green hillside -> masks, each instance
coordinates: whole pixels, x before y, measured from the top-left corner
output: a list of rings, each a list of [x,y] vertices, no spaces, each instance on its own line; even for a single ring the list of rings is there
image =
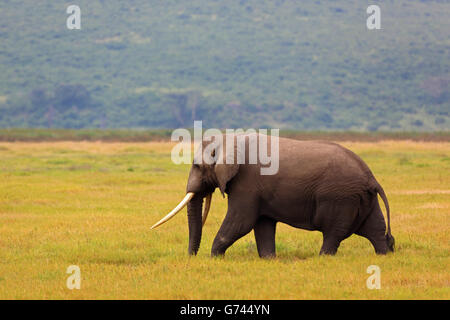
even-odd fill
[[[397,1],[303,1],[219,0],[161,1],[76,0],[72,2],[17,0],[4,0],[0,4],[0,127],[117,128],[161,128],[192,127],[194,119],[205,121],[203,127],[267,127],[308,130],[420,130],[424,131],[447,130],[450,126],[450,5],[448,1],[405,0]],[[66,9],[72,3],[81,7],[81,30],[68,30],[66,26]],[[366,26],[368,4],[378,4],[381,9],[381,30],[368,30]]]

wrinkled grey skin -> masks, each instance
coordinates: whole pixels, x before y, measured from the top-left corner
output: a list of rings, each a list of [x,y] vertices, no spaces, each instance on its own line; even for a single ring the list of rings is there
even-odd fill
[[[302,141],[279,138],[279,172],[274,175],[260,175],[260,164],[222,164],[215,162],[211,164],[193,164],[190,171],[186,191],[197,194],[188,204],[189,244],[189,253],[195,255],[199,248],[202,230],[202,199],[218,187],[222,193],[228,195],[228,208],[226,216],[214,240],[211,252],[212,256],[221,255],[236,241],[253,230],[256,241],[259,257],[275,257],[275,235],[277,221],[302,229],[322,231],[323,235],[323,244],[319,254],[336,254],[341,241],[354,233],[368,239],[372,244],[377,254],[385,254],[389,251],[394,251],[394,239],[391,234],[389,223],[389,207],[384,191],[376,180],[368,167],[357,155],[337,144],[317,141]],[[378,202],[377,193],[383,198],[388,214],[388,229],[386,234],[386,224]],[[219,145],[211,155],[213,157],[226,157],[225,145]],[[203,142],[203,148],[210,142]]]

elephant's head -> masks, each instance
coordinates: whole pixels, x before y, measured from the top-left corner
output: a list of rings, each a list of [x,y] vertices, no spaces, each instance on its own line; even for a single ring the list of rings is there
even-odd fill
[[[153,226],[152,229],[166,222],[178,213],[187,205],[187,210],[189,230],[189,254],[195,255],[199,248],[202,232],[202,228],[209,212],[213,192],[218,187],[223,195],[226,192],[227,184],[238,172],[239,166],[236,161],[226,160],[230,153],[226,153],[226,141],[225,136],[216,136],[210,140],[202,142],[202,148],[198,148],[195,154],[192,166],[189,174],[186,191],[186,195],[182,201],[168,214]],[[203,199],[206,199],[203,212],[202,214]]]

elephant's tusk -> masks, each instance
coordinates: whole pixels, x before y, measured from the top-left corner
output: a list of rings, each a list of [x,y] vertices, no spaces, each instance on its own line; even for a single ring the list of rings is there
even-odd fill
[[[168,214],[163,218],[151,227],[151,229],[153,229],[166,222],[169,220],[185,207],[190,200],[194,197],[195,193],[191,192],[190,192],[188,193],[187,193],[183,200]]]
[[[202,217],[202,226],[204,226],[206,220],[210,209],[211,201],[212,197],[212,193],[211,193],[207,195],[206,198],[204,210]]]

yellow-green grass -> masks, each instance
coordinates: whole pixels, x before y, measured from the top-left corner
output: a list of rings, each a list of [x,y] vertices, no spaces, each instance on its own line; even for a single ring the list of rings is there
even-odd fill
[[[397,252],[384,256],[377,256],[368,240],[354,235],[343,242],[336,256],[318,256],[322,240],[321,233],[302,230],[279,224],[277,230],[277,259],[263,261],[257,255],[253,232],[242,238],[229,249],[224,258],[210,258],[210,250],[213,239],[225,215],[227,204],[218,191],[214,194],[211,212],[205,226],[200,250],[196,258],[187,255],[188,230],[185,210],[169,222],[152,231],[149,227],[175,206],[184,195],[189,165],[173,165],[169,156],[173,143],[112,143],[90,142],[0,143],[0,299],[450,299],[449,249],[450,183],[450,142],[381,141],[374,143],[348,142],[343,144],[361,156],[368,164],[387,193],[391,206],[392,228],[397,244]],[[69,290],[66,285],[67,267],[75,264],[81,268],[81,290]],[[366,286],[368,265],[378,265],[381,270],[381,290],[369,290]]]

